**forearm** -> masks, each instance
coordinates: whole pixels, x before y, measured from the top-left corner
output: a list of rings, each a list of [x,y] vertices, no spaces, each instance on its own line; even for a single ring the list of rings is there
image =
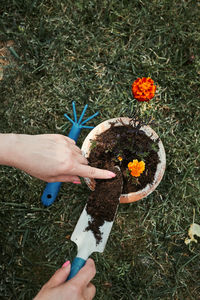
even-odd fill
[[[10,134],[0,134],[0,165],[14,166],[14,157],[16,145],[17,135],[12,133],[8,133]]]

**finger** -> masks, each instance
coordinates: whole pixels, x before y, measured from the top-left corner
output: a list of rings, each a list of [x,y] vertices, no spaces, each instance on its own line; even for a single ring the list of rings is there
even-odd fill
[[[76,142],[72,139],[68,137],[65,137],[65,141],[66,140],[72,144],[76,144]]]
[[[82,155],[81,149],[77,146],[75,145],[71,145],[70,143],[70,146],[71,150],[78,153]]]
[[[95,286],[91,283],[90,282],[84,292],[85,299],[89,300],[93,299],[96,293],[96,290]]]
[[[62,175],[51,177],[49,181],[47,182],[68,182],[77,183],[81,183],[81,182],[78,176],[72,175],[66,175],[64,174]]]
[[[83,177],[93,178],[102,179],[110,179],[115,177],[116,175],[116,174],[110,171],[96,168],[86,165],[80,165],[77,170],[76,174]]]
[[[66,280],[69,275],[71,269],[71,265],[69,262],[68,265],[61,268],[56,271],[55,273],[46,284],[46,287],[52,288],[58,286],[66,281]]]
[[[68,137],[62,136],[61,134],[62,139],[59,140],[60,144],[63,144],[63,141],[65,141],[65,143],[67,147],[70,147],[70,149],[76,152],[81,153],[82,153],[80,148],[76,145],[76,142],[72,139]],[[63,139],[64,137],[64,140]]]
[[[78,163],[85,165],[88,165],[88,160],[82,155],[78,155],[76,159]],[[79,168],[78,166],[77,168]]]
[[[53,138],[57,141],[55,142],[63,143],[61,142],[66,141],[72,144],[73,144],[77,143],[72,139],[62,134],[45,134],[47,135],[45,136],[49,135],[48,136]]]
[[[93,260],[89,258],[86,263],[84,267],[79,271],[77,275],[73,278],[70,280],[76,281],[82,286],[87,286],[89,283],[94,277],[96,273],[96,270],[95,265]]]

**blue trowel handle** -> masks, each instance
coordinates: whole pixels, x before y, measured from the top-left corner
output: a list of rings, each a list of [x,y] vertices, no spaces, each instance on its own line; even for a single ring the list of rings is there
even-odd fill
[[[74,277],[85,264],[86,262],[87,261],[79,257],[75,257],[75,258],[72,263],[71,268],[70,274],[69,275],[67,279],[67,281]]]
[[[44,206],[50,206],[55,200],[60,189],[61,183],[62,182],[54,182],[52,183],[48,183],[45,188],[42,196],[41,200]],[[74,123],[72,127],[68,136],[68,137],[72,139],[76,142],[80,134],[81,128],[81,126],[76,123]]]

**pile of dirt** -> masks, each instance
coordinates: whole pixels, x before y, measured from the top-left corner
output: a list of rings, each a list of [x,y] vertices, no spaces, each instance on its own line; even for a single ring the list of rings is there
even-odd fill
[[[100,228],[104,223],[105,221],[112,222],[114,219],[116,211],[118,206],[123,184],[123,180],[122,175],[120,169],[116,167],[108,169],[112,171],[117,175],[113,179],[101,180],[97,180],[95,190],[90,195],[87,203],[86,208],[87,213],[91,216],[92,220],[90,221],[86,230],[91,230],[96,238],[97,244],[101,241],[102,238]]]

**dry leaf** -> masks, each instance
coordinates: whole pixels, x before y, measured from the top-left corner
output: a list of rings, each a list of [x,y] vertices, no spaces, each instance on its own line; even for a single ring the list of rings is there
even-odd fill
[[[186,238],[185,240],[185,244],[188,245],[189,243],[195,241],[193,242],[197,243],[197,241],[194,237],[195,235],[199,237],[200,237],[200,225],[199,225],[195,223],[191,224],[189,229],[188,232],[188,236],[191,238]]]
[[[0,42],[0,80],[4,79],[3,78],[3,73],[5,66],[7,66],[9,63],[10,53],[8,49],[8,47],[12,46],[14,42],[9,40],[10,41],[5,42],[5,43],[1,41]]]

